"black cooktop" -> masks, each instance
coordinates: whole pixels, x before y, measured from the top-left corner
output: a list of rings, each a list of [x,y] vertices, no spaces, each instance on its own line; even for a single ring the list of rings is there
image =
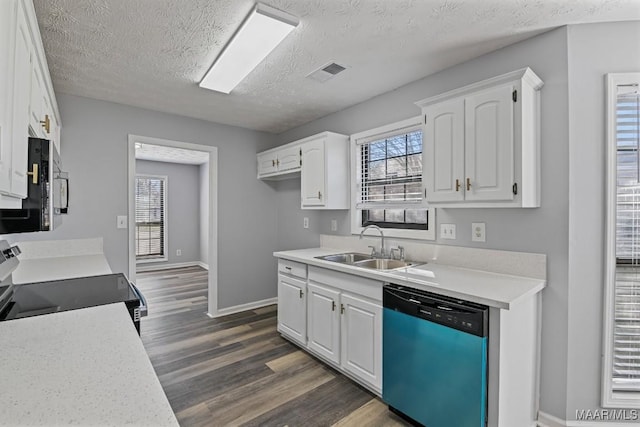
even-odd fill
[[[34,283],[19,285],[14,285],[14,293],[11,301],[0,315],[0,320],[9,320],[57,312],[77,309],[113,303],[124,302],[128,305],[132,304],[136,305],[140,304],[140,299],[126,278],[122,273],[70,279]]]

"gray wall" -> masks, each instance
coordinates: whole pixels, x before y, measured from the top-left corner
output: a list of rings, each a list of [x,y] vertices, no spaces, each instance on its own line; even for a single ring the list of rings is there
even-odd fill
[[[144,263],[138,265],[144,267],[169,263],[195,262],[200,261],[200,187],[199,166],[163,162],[136,160],[136,174],[142,174],[167,176],[166,203],[166,231],[167,255],[168,261],[161,263]],[[180,257],[175,254],[179,248],[183,252]]]
[[[568,338],[567,419],[575,419],[576,409],[594,409],[600,407],[603,291],[604,269],[606,158],[606,124],[605,73],[640,72],[640,22],[630,22],[571,26],[568,33],[570,161],[568,165],[570,186],[569,225],[569,289],[568,296],[569,308]]]
[[[208,162],[199,166],[199,229],[200,233],[199,237],[200,255],[199,261],[208,265],[209,255],[209,220],[209,172],[210,168]]]
[[[127,229],[116,229],[116,215],[127,215],[127,160],[128,134],[133,134],[218,147],[218,204],[218,265],[219,309],[276,296],[276,263],[271,253],[277,249],[277,197],[273,188],[256,179],[256,152],[271,148],[275,142],[274,136],[269,134],[102,101],[62,94],[57,95],[63,123],[61,153],[64,165],[71,175],[70,212],[59,229],[51,232],[12,235],[13,240],[41,240],[104,237],[105,254],[114,272],[128,272]],[[254,268],[247,268],[242,262],[251,258]]]
[[[441,244],[543,253],[548,255],[548,287],[543,291],[542,341],[541,410],[564,419],[567,406],[568,272],[569,158],[567,28],[561,28],[504,48],[412,83],[347,109],[279,135],[282,144],[323,131],[331,131],[350,134],[419,115],[420,111],[413,103],[418,100],[487,78],[528,66],[544,80],[541,98],[541,114],[542,196],[541,207],[536,209],[438,209],[437,223],[457,223],[457,241],[437,241]],[[305,214],[299,207],[299,190],[296,198],[293,189],[278,193],[279,212],[289,211],[287,222],[297,228]],[[349,232],[349,215],[338,216],[335,212],[322,212],[317,215],[322,230],[328,230],[331,217],[340,220],[339,230],[344,234]],[[471,222],[486,222],[487,243],[470,242]],[[297,247],[303,243],[281,226],[279,233],[279,248],[284,249]],[[592,371],[583,375],[595,375]]]

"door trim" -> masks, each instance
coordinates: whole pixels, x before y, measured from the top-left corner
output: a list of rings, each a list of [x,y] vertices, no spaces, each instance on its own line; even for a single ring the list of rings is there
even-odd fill
[[[208,282],[208,315],[215,318],[218,314],[218,270],[217,266],[218,260],[218,226],[217,200],[218,194],[218,147],[156,138],[129,134],[128,139],[128,272],[129,280],[135,283],[136,272],[135,249],[135,192],[134,188],[135,180],[135,142],[179,148],[190,150],[209,152],[209,213],[208,258],[207,263],[209,267]]]

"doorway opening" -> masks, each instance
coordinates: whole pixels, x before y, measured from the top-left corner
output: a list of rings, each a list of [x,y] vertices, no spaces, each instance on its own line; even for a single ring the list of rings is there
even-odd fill
[[[137,273],[143,271],[173,269],[184,267],[200,267],[208,270],[207,287],[207,315],[215,316],[218,310],[217,295],[217,147],[133,135],[129,135],[128,158],[128,267],[129,279],[135,283]]]

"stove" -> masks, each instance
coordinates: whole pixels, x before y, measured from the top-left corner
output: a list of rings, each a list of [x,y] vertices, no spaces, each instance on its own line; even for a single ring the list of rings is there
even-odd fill
[[[125,303],[138,333],[140,333],[140,318],[147,315],[147,304],[142,294],[122,273],[58,280],[16,285],[12,284],[10,274],[17,266],[19,262],[16,255],[8,258],[11,262],[12,268],[7,267],[7,257],[4,261],[1,254],[6,254],[6,242],[0,240],[0,321],[5,321],[22,318],[121,302]],[[13,253],[20,254],[19,249],[15,247],[8,249]]]

